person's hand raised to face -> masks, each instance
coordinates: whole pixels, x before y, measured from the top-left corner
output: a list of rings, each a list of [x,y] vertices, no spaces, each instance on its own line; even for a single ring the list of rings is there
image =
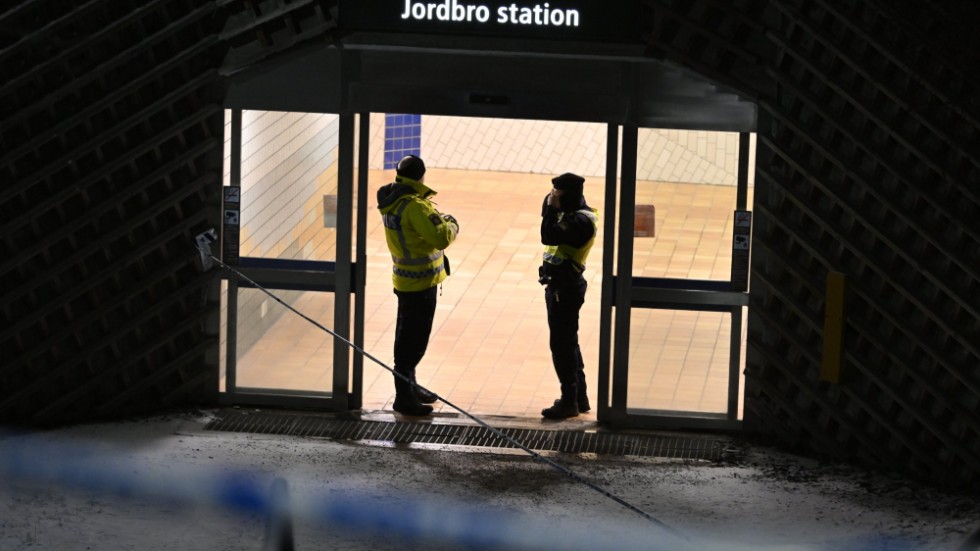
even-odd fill
[[[548,206],[556,208],[560,208],[560,197],[564,194],[564,190],[552,189],[547,201]]]

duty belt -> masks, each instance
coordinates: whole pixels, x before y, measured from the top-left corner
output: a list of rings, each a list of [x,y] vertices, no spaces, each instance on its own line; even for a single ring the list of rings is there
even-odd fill
[[[393,273],[398,276],[413,279],[423,279],[435,276],[444,270],[444,265],[440,263],[437,267],[427,270],[419,272],[404,270],[397,267],[393,267]]]

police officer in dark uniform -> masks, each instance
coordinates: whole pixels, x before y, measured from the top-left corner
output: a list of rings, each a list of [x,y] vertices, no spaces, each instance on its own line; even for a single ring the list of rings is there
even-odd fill
[[[587,283],[583,275],[587,258],[596,238],[598,226],[598,211],[588,206],[583,195],[584,178],[573,173],[565,173],[552,179],[553,189],[545,199],[542,209],[541,240],[545,247],[542,266],[539,270],[540,283],[545,286],[545,296],[550,334],[550,347],[554,366],[561,388],[561,396],[552,406],[542,410],[542,416],[548,419],[565,419],[590,410],[582,356],[578,342],[579,313],[584,301]]]

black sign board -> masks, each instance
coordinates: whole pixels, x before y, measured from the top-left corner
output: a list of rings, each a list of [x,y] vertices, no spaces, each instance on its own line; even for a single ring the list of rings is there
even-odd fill
[[[750,265],[750,252],[752,211],[736,210],[734,216],[732,259],[732,273],[731,278],[732,290],[742,292],[747,291]]]
[[[459,34],[517,38],[544,38],[556,40],[631,43],[641,43],[643,2],[636,0],[360,0],[338,0],[338,26],[343,30],[375,31],[438,34]]]
[[[222,256],[224,263],[234,265],[240,262],[239,248],[241,221],[240,217],[241,211],[241,186],[223,186],[224,194]]]

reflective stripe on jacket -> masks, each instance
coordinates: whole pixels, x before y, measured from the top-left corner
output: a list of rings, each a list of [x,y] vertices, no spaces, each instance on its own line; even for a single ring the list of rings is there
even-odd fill
[[[556,266],[562,266],[566,262],[570,262],[574,269],[580,273],[584,271],[587,258],[596,238],[598,226],[598,211],[595,209],[580,209],[573,214],[581,214],[585,216],[592,222],[594,230],[591,238],[582,246],[577,248],[566,244],[546,246],[543,256],[544,262]],[[559,213],[559,221],[567,213]]]
[[[382,187],[378,192],[378,207],[383,219],[387,246],[391,254],[393,266],[392,278],[394,289],[401,291],[421,291],[437,285],[446,279],[443,250],[455,240],[456,233],[451,224],[447,223],[429,200],[436,192],[417,181],[398,176],[396,182]]]

